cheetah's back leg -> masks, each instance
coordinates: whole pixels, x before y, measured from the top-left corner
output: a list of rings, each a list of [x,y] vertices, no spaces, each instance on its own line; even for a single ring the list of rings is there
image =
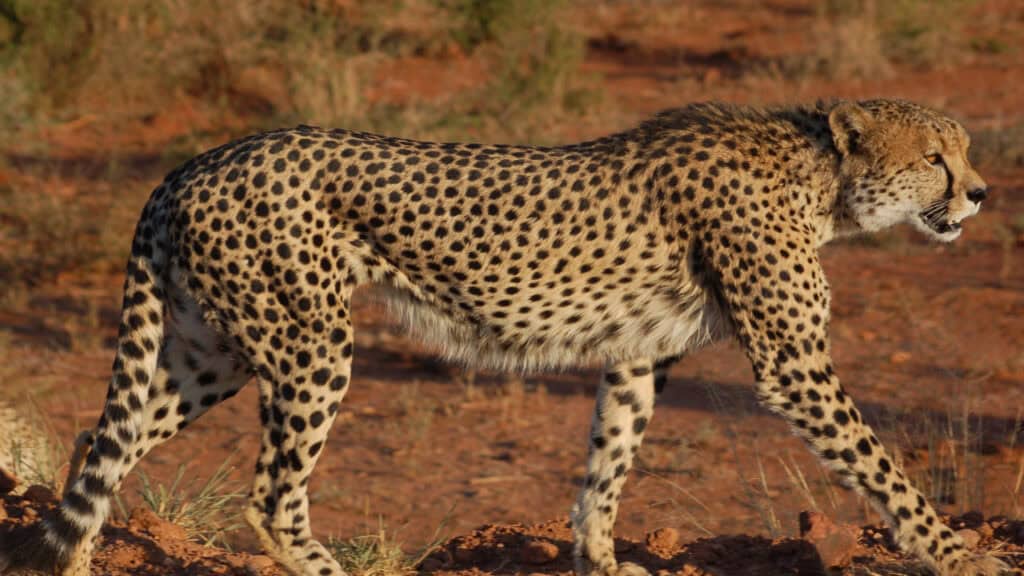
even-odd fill
[[[342,576],[344,572],[322,545],[313,538],[310,526],[307,490],[310,477],[325,445],[328,433],[349,384],[352,354],[352,327],[347,315],[347,298],[345,304],[334,311],[339,315],[323,335],[312,331],[293,344],[295,349],[289,360],[272,365],[266,362],[258,366],[262,426],[261,448],[245,518],[255,531],[267,553],[293,574],[300,576]],[[282,312],[281,317],[290,317]]]
[[[235,394],[250,376],[244,365],[230,354],[223,338],[203,322],[199,308],[193,300],[170,287],[171,303],[151,383],[146,390],[144,405],[138,406],[130,396],[125,406],[109,403],[97,427],[78,436],[60,511],[49,522],[48,544],[59,548],[48,553],[41,549],[34,553],[53,556],[51,560],[66,564],[62,569],[65,575],[88,574],[94,538],[105,518],[109,507],[109,498],[117,491],[122,480],[148,451],[170,438],[222,400]],[[114,430],[127,419],[141,415],[137,431],[131,436]],[[41,565],[39,560],[26,558],[22,563]],[[121,441],[116,447],[111,444],[112,433]],[[114,387],[124,380],[115,378]]]

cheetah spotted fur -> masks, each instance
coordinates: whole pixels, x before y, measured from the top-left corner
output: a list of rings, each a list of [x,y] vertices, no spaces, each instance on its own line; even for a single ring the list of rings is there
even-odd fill
[[[969,137],[959,124],[938,112],[904,101],[870,100],[771,108],[697,104],[662,113],[631,130],[584,143],[555,147],[432,143],[305,126],[247,137],[204,153],[170,173],[145,205],[131,246],[117,349],[106,405],[56,515],[9,538],[0,566],[42,566],[66,574],[87,574],[93,541],[126,474],[144,455],[255,377],[260,394],[261,448],[245,515],[268,553],[293,575],[340,575],[342,570],[310,532],[307,485],[348,385],[354,345],[349,298],[360,284],[386,296],[411,329],[455,359],[492,368],[532,370],[605,362],[590,433],[587,474],[572,515],[577,575],[646,575],[644,567],[616,562],[611,538],[620,494],[671,363],[711,342],[735,336],[753,365],[759,402],[782,416],[845,483],[862,493],[890,524],[897,542],[941,575],[993,575],[1006,567],[993,557],[972,554],[912,485],[861,417],[834,371],[828,334],[830,292],[817,252],[833,238],[909,223],[934,240],[953,241],[986,196],[985,184],[966,159]]]

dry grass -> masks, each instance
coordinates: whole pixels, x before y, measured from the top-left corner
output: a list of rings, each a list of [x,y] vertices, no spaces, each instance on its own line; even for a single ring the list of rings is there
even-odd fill
[[[393,431],[393,436],[401,439],[404,448],[408,448],[414,455],[421,448],[429,437],[429,433],[440,407],[437,401],[424,395],[421,390],[419,381],[401,387],[393,403],[393,408],[397,414],[388,420],[388,425]]]
[[[556,115],[578,116],[591,102],[593,89],[581,82],[578,67],[583,54],[582,37],[555,25],[566,2],[522,1],[415,0],[397,6],[365,1],[348,3],[255,1],[242,5],[226,0],[184,5],[178,0],[101,0],[84,4],[68,0],[3,0],[0,20],[9,23],[6,44],[0,35],[0,84],[11,96],[0,120],[0,132],[10,135],[89,114],[107,121],[158,114],[176,101],[191,99],[252,119],[258,124],[278,124],[295,121],[382,131],[398,131],[414,137],[473,135],[486,139],[520,139],[534,136]],[[436,55],[457,46],[484,60],[493,74],[481,89],[451,96],[447,102],[413,102],[400,106],[378,102],[366,95],[382,62],[411,55]]]
[[[183,528],[190,539],[207,546],[225,546],[227,536],[242,526],[241,513],[238,503],[244,498],[245,492],[233,485],[228,478],[233,469],[229,458],[204,482],[195,477],[186,480],[186,467],[183,463],[178,469],[170,486],[153,482],[143,471],[137,473],[141,483],[138,493],[143,503],[159,517]],[[119,497],[117,503],[123,516],[128,516]]]
[[[963,26],[973,0],[827,0],[819,4],[817,24],[811,29],[811,43],[816,49],[801,60],[805,63],[793,69],[822,74],[834,78],[867,77],[882,77],[892,74],[896,66],[914,69],[944,68],[960,63],[973,45]],[[989,45],[983,44],[976,52]]]
[[[0,466],[9,470],[27,486],[36,484],[45,486],[58,493],[62,490],[62,480],[61,469],[66,459],[67,454],[52,425],[30,396],[18,401],[19,409],[15,409],[0,398]]]
[[[33,286],[52,279],[59,274],[74,270],[81,271],[99,267],[109,270],[118,269],[127,253],[128,241],[120,237],[123,226],[114,225],[112,215],[119,212],[111,207],[115,200],[110,198],[100,206],[90,205],[78,197],[65,198],[43,192],[44,183],[34,178],[17,183],[0,184],[0,302],[5,302],[24,286]]]
[[[998,125],[982,130],[972,132],[972,142],[969,151],[972,163],[980,168],[997,169],[1019,169],[1024,166],[1024,122],[1019,122]]]
[[[343,571],[354,576],[405,576],[418,573],[417,566],[425,560],[433,551],[447,539],[447,528],[453,511],[451,508],[435,529],[433,534],[427,543],[411,554],[406,554],[403,550],[403,544],[385,529],[382,521],[378,521],[378,528],[376,533],[353,537],[347,540],[330,538],[326,544],[328,550],[340,564]]]
[[[978,433],[980,417],[966,411],[956,414],[950,412],[943,423],[910,414],[893,414],[889,420],[881,426],[885,436],[895,439],[886,443],[892,447],[894,460],[905,469],[911,481],[933,504],[958,513],[986,509],[985,478],[986,468],[982,450],[982,438]]]
[[[811,30],[817,51],[812,57],[811,68],[833,78],[886,76],[892,73],[892,64],[884,50],[877,5],[874,0],[855,1],[831,0],[821,4],[817,25]]]

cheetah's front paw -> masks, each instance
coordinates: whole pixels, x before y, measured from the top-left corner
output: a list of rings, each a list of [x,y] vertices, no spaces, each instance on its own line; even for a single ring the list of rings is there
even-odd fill
[[[643,567],[637,564],[628,562],[618,564],[618,565],[614,572],[614,576],[650,576],[650,572]]]
[[[577,558],[576,567],[575,571],[577,576],[650,576],[650,572],[646,569],[638,564],[627,562],[600,567],[585,559],[581,558]]]

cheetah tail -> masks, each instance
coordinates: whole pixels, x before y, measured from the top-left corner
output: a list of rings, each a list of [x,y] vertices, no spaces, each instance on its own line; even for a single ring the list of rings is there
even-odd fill
[[[142,434],[144,410],[149,394],[149,387],[157,371],[158,359],[164,339],[167,263],[162,236],[166,227],[154,228],[144,213],[134,238],[127,268],[116,354],[103,413],[91,436],[84,463],[74,463],[59,508],[45,519],[42,526],[19,540],[38,539],[12,551],[0,545],[0,567],[6,562],[10,565],[57,571],[62,574],[87,574],[93,541],[110,511],[110,500],[128,471],[138,440]]]

